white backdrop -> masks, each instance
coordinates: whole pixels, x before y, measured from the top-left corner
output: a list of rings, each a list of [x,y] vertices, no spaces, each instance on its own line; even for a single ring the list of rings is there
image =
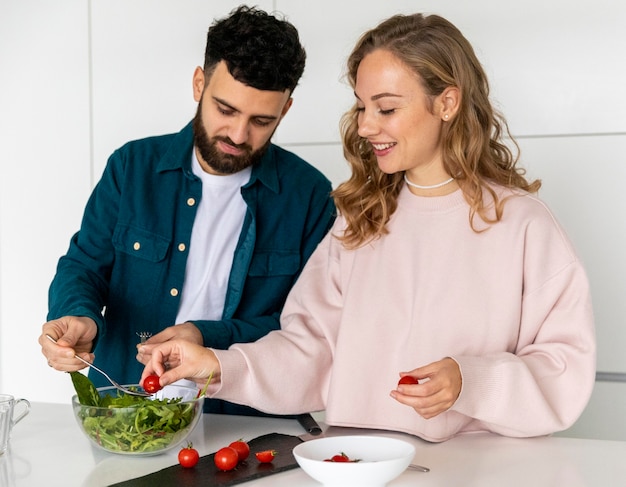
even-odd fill
[[[68,402],[72,391],[68,376],[48,369],[36,341],[47,312],[47,290],[59,256],[66,251],[70,236],[77,230],[86,200],[112,151],[129,139],[179,130],[195,113],[190,81],[195,66],[202,64],[205,34],[214,17],[222,17],[241,2],[227,0],[0,0],[0,391],[37,401]],[[503,110],[522,147],[522,159],[530,174],[545,181],[540,195],[548,202],[570,235],[587,266],[592,286],[599,340],[598,370],[626,373],[626,304],[621,295],[626,267],[626,198],[621,193],[626,169],[626,91],[622,88],[626,70],[626,3],[609,0],[527,0],[518,2],[434,0],[355,0],[333,1],[262,0],[253,3],[265,9],[282,11],[299,28],[308,56],[306,72],[294,95],[295,103],[274,140],[308,159],[337,183],[348,176],[338,137],[338,118],[352,102],[352,93],[342,79],[344,61],[360,33],[396,12],[439,13],[454,22],[473,43],[490,77],[494,102]],[[599,427],[609,402],[626,401],[625,387],[600,385],[585,415],[580,434],[626,435],[626,429]]]

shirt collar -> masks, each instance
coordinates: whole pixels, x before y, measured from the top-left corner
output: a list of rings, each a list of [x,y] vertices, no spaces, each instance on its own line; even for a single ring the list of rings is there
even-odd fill
[[[170,147],[159,162],[157,168],[158,172],[171,170],[182,169],[191,172],[191,152],[193,149],[193,133],[192,122],[189,122],[179,133],[174,136],[174,140]],[[251,176],[249,181],[244,187],[250,187],[258,181],[277,194],[280,189],[277,164],[277,154],[278,148],[274,144],[270,144],[266,152],[257,165],[253,167]]]
[[[276,155],[278,149],[274,144],[270,144],[268,147],[266,152],[261,159],[258,164],[253,167],[250,182],[243,187],[251,187],[257,180],[273,192],[278,193],[280,189]]]
[[[169,147],[158,163],[157,170],[159,172],[182,169],[190,173],[191,171],[191,152],[193,148],[193,134],[192,123],[190,122],[178,133],[174,135],[173,140]]]

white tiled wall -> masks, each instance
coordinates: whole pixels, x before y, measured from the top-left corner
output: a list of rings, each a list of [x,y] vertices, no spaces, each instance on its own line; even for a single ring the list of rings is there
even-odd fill
[[[97,175],[101,173],[111,152],[129,140],[147,136],[178,131],[194,116],[196,106],[192,94],[192,76],[196,67],[203,64],[207,28],[214,18],[221,18],[242,2],[236,0],[91,0],[91,31],[92,97],[94,169]],[[253,3],[266,10],[272,10],[272,1],[264,0]]]
[[[76,231],[84,205],[91,189],[89,88],[88,3],[83,0],[48,1],[42,0],[4,1],[0,2],[0,388],[2,392],[41,401],[67,402],[71,388],[65,375],[51,373],[41,355],[37,342],[46,314],[47,289],[54,272],[58,256],[66,251],[70,235]]]
[[[362,32],[394,13],[411,13],[417,11],[440,14],[455,23],[471,42],[489,74],[494,98],[505,112],[514,133],[518,135],[626,132],[626,114],[616,108],[626,106],[626,98],[621,87],[624,68],[626,9],[622,3],[609,0],[594,2],[587,0],[525,0],[512,3],[493,0],[462,2],[455,0],[387,0],[383,2],[365,2],[361,0],[319,1],[313,9],[308,2],[277,0],[278,8],[288,12],[291,20],[298,26],[309,53],[308,67],[301,86],[296,93],[297,102],[290,115],[298,120],[281,128],[280,137],[281,142],[314,142],[338,140],[336,122],[351,100],[351,92],[346,85],[337,83],[343,73],[343,65],[355,41]]]
[[[543,185],[540,194],[557,216],[568,232],[585,264],[591,285],[595,316],[598,327],[599,342],[598,370],[626,373],[626,304],[624,298],[626,291],[626,198],[622,182],[626,180],[626,133],[619,135],[610,135],[533,138],[520,140],[525,162],[530,175],[542,179]]]
[[[0,0],[0,390],[37,401],[67,402],[71,389],[68,378],[47,368],[36,341],[46,314],[47,288],[58,259],[79,224],[84,204],[111,151],[130,139],[179,130],[195,113],[190,83],[194,68],[202,63],[206,29],[214,17],[222,17],[241,2],[234,0]],[[532,175],[544,179],[543,197],[562,221],[586,264],[592,284],[598,329],[600,370],[626,373],[626,300],[622,299],[626,270],[626,198],[622,193],[626,164],[626,91],[622,87],[626,71],[626,3],[609,0],[526,0],[513,3],[496,0],[461,2],[454,0],[353,0],[331,1],[264,0],[253,2],[263,9],[281,11],[298,27],[308,54],[307,70],[294,95],[294,104],[274,140],[315,163],[336,184],[348,177],[337,130],[340,116],[352,102],[351,91],[342,78],[345,59],[360,33],[392,14],[419,11],[440,14],[454,22],[472,42],[490,77],[494,101],[505,113],[523,151],[522,161]],[[595,412],[611,397],[620,396],[626,404],[626,386],[601,384],[575,433],[605,431]],[[626,439],[626,427],[612,431]]]

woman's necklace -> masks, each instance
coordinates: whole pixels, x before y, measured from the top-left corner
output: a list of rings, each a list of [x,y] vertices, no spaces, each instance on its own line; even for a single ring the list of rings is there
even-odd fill
[[[447,180],[437,184],[428,186],[424,186],[416,184],[411,181],[410,182],[405,172],[404,177],[404,179],[407,184],[412,187],[423,190],[434,189],[444,186],[454,181],[454,178],[452,177]]]

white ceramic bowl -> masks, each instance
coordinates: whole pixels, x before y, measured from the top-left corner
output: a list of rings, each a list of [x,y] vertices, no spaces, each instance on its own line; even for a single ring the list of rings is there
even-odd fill
[[[294,457],[302,469],[310,476],[327,487],[344,487],[348,486],[369,487],[383,487],[389,482],[400,475],[408,466],[414,458],[415,452],[414,446],[404,441],[382,436],[339,436],[311,440],[298,445],[293,450]],[[344,453],[351,459],[359,459],[359,462],[341,463],[329,462],[325,461],[334,455]]]

